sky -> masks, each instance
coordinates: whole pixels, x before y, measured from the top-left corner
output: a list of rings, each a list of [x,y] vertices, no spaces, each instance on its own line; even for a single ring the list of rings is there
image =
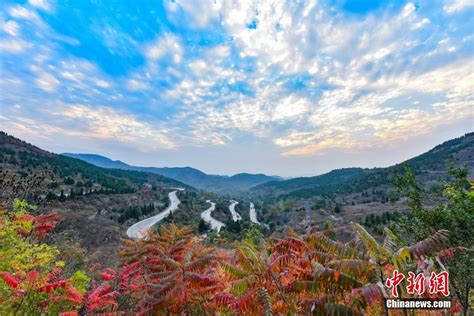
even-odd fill
[[[2,0],[0,4],[0,129],[52,152],[95,153],[141,166],[191,166],[213,174],[230,174],[247,172],[286,176],[316,175],[341,167],[382,167],[397,163],[422,153],[442,142],[474,130],[474,0],[379,1],[375,0],[250,1],[206,0],[186,1],[39,0],[19,1]]]

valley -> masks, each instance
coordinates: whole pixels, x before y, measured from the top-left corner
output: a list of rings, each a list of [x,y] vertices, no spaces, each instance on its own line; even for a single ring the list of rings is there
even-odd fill
[[[39,215],[53,212],[59,216],[59,221],[46,241],[57,248],[63,258],[88,271],[93,271],[99,267],[117,267],[123,250],[123,239],[135,242],[147,242],[147,238],[157,232],[188,227],[203,244],[212,245],[224,251],[234,242],[244,242],[250,233],[269,238],[278,238],[292,232],[296,234],[303,234],[309,231],[321,231],[339,242],[350,242],[354,237],[354,224],[359,223],[374,235],[375,240],[381,240],[385,229],[396,222],[404,214],[409,214],[413,204],[397,187],[400,175],[410,168],[424,192],[422,201],[423,207],[435,209],[437,205],[445,203],[445,198],[440,197],[445,182],[450,180],[450,166],[464,166],[467,178],[473,179],[474,166],[474,132],[444,143],[424,154],[392,167],[367,169],[357,168],[338,169],[318,176],[285,180],[278,178],[243,189],[237,184],[238,189],[216,192],[194,188],[191,184],[193,180],[181,182],[154,172],[100,167],[81,160],[48,152],[4,133],[0,133],[0,201],[7,210],[17,198],[38,206],[33,214]]]
[[[214,192],[222,194],[229,194],[243,192],[257,185],[271,181],[279,181],[283,179],[276,176],[269,176],[262,174],[239,173],[232,176],[216,175],[207,174],[197,169],[190,167],[143,167],[133,166],[119,160],[114,160],[100,155],[88,154],[62,153],[63,156],[79,159],[102,168],[139,171],[157,174],[185,183],[197,189],[201,189],[210,192]]]
[[[302,0],[106,1],[7,0],[0,2],[0,316],[126,316],[130,315],[231,316],[337,316],[474,316],[474,0],[410,1],[384,0]]]
[[[237,239],[242,226],[257,225],[264,221],[270,232],[281,232],[286,225],[302,232],[313,226],[322,227],[333,226],[340,238],[350,238],[349,223],[355,221],[363,223],[403,212],[408,209],[405,199],[398,194],[394,184],[396,174],[402,172],[402,164],[387,168],[362,169],[354,168],[335,170],[321,176],[284,180],[275,177],[266,179],[271,181],[255,185],[244,191],[238,184],[234,193],[226,192],[216,193],[193,188],[194,179],[183,183],[153,172],[132,170],[129,165],[99,156],[75,155],[87,161],[59,155],[53,154],[2,133],[1,138],[1,197],[4,202],[11,201],[12,197],[25,198],[40,206],[40,211],[58,211],[65,219],[59,227],[59,239],[68,236],[82,245],[100,261],[101,248],[115,247],[123,236],[135,238],[143,236],[143,230],[151,227],[158,222],[172,222],[191,225],[198,231],[198,219],[202,219],[213,230],[227,229]],[[430,151],[406,162],[428,191],[437,192],[439,181],[446,178],[449,158],[459,165],[466,165],[470,178],[474,169],[474,134],[472,133],[438,146]],[[434,205],[439,201],[427,197],[425,205]],[[98,222],[103,229],[94,229]],[[177,177],[186,180],[184,176]]]

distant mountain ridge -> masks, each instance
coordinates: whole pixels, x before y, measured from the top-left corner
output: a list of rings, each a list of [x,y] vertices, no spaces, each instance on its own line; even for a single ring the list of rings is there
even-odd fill
[[[107,168],[129,170],[149,172],[161,175],[184,183],[196,188],[208,191],[222,193],[228,193],[247,190],[252,187],[271,181],[278,181],[282,179],[275,176],[269,176],[262,174],[239,173],[232,176],[213,175],[207,174],[197,169],[190,167],[142,167],[130,165],[119,160],[113,160],[104,156],[93,154],[69,153],[63,153],[62,155],[73,158],[79,159],[103,168]]]
[[[407,164],[417,177],[419,181],[426,182],[436,180],[447,176],[447,169],[450,158],[458,165],[466,164],[470,178],[474,178],[474,132],[470,132],[461,137],[450,140],[436,146],[427,152],[401,163],[385,168],[346,168],[333,170],[325,174],[311,177],[302,177],[276,182],[268,182],[251,188],[249,192],[262,197],[276,197],[280,196],[300,198],[306,198],[336,194],[345,194],[353,192],[359,192],[371,188],[378,187],[384,185],[392,185],[394,174],[402,172],[403,165]]]

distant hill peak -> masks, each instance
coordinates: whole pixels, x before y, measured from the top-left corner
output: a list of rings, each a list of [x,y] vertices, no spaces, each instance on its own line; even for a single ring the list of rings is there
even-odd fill
[[[280,181],[281,177],[269,176],[262,174],[239,173],[232,176],[214,175],[207,174],[200,170],[189,166],[183,167],[143,167],[130,165],[119,160],[113,160],[104,156],[95,154],[87,154],[65,153],[63,155],[74,158],[80,159],[98,166],[105,168],[132,170],[150,172],[162,175],[176,180],[197,188],[209,191],[224,193],[234,192],[247,190],[252,187],[261,184],[271,181]]]
[[[80,154],[72,153],[62,153],[61,155],[82,160],[93,164],[100,167],[107,168],[120,169],[129,170],[133,170],[133,168],[127,164],[119,160],[113,160],[107,157],[101,155],[95,154],[88,154],[78,153]]]

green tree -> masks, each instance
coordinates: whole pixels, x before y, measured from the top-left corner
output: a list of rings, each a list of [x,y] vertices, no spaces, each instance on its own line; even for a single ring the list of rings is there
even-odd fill
[[[24,201],[15,200],[11,211],[0,210],[0,315],[56,315],[61,311],[75,309],[81,306],[90,279],[84,273],[77,271],[69,278],[64,278],[62,271],[65,263],[57,259],[60,253],[57,247],[42,242],[48,231],[54,228],[57,219],[54,214],[43,214],[35,216],[29,214],[36,209]]]
[[[448,251],[445,255],[438,258],[441,264],[445,258],[453,257],[444,263],[450,274],[450,287],[463,306],[464,314],[468,312],[470,291],[473,283],[474,269],[474,258],[473,254],[474,238],[474,182],[467,181],[467,167],[456,167],[450,164],[449,169],[450,181],[444,183],[443,197],[445,201],[432,209],[425,209],[422,204],[423,192],[421,187],[415,180],[413,173],[405,166],[405,176],[399,178],[397,182],[400,191],[407,195],[412,212],[397,216],[396,228],[400,231],[410,232],[412,239],[426,238],[433,230],[445,229],[449,231],[449,245],[452,249]]]
[[[208,223],[206,223],[202,218],[199,222],[198,227],[198,232],[202,234],[207,232],[210,228]]]

